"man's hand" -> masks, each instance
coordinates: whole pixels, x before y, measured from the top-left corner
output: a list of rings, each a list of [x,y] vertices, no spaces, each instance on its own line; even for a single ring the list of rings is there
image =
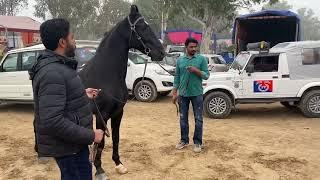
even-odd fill
[[[172,100],[173,104],[176,104],[178,97],[177,90],[173,90],[173,95]]]
[[[187,67],[187,70],[192,73],[200,72],[201,71],[197,68],[192,66],[188,66],[190,67]]]
[[[101,90],[101,89],[100,89],[89,88],[85,89],[87,96],[91,99],[92,99],[96,98]]]
[[[100,143],[102,140],[104,136],[104,131],[100,130],[102,129],[97,129],[95,130],[94,131],[95,135],[94,142],[96,143]]]
[[[187,70],[191,73],[193,73],[200,77],[202,76],[201,71],[197,68],[192,66],[189,66],[188,68],[187,66]]]

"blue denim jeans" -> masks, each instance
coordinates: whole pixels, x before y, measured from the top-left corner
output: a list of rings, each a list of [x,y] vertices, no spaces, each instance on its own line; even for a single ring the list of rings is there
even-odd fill
[[[76,154],[68,156],[56,158],[55,159],[59,167],[61,174],[61,180],[92,180],[92,166],[90,162],[89,161],[89,152],[88,147],[87,147],[83,149],[83,150]]]
[[[190,101],[192,104],[195,121],[195,127],[193,139],[194,144],[198,144],[202,145],[203,125],[203,95],[199,95],[201,96],[185,97],[180,96],[179,99],[180,120],[181,136],[181,141],[185,143],[189,143],[189,124],[188,120],[189,108]]]

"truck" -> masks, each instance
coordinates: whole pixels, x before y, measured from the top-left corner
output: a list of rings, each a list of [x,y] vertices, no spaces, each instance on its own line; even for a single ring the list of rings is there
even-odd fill
[[[264,41],[269,43],[271,47],[283,42],[292,42],[301,40],[301,30],[300,19],[298,15],[290,11],[278,10],[264,10],[259,12],[243,15],[236,18],[234,22],[234,26],[232,36],[233,44],[235,44],[235,56],[242,51],[246,51],[248,43],[254,43]]]
[[[206,115],[211,118],[220,119],[227,118],[235,107],[239,104],[258,103],[270,103],[279,102],[284,106],[288,108],[298,108],[306,117],[313,118],[320,118],[320,41],[300,41],[298,42],[289,42],[281,43],[269,49],[268,47],[261,44],[257,46],[254,50],[250,49],[239,53],[227,72],[217,73],[213,73],[208,80],[203,82],[204,90],[204,110]]]

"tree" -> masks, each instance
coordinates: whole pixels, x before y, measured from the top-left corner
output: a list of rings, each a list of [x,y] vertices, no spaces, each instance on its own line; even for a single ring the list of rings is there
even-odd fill
[[[21,8],[26,6],[28,5],[28,1],[26,0],[0,0],[0,15],[14,16]]]
[[[182,11],[175,6],[176,4],[175,0],[136,0],[132,3],[137,4],[141,13],[149,23],[151,27],[155,32],[159,32],[166,31],[169,29],[186,29],[201,30],[202,28],[198,23],[194,21],[190,21],[190,20]],[[164,37],[163,33],[161,37],[166,43],[168,39]]]
[[[316,17],[315,14],[312,9],[300,8],[302,9],[298,9],[297,12],[301,20],[302,38],[304,40],[320,40],[320,22],[319,18]],[[268,4],[265,7],[264,5],[264,9],[286,10],[290,10],[292,9],[292,5],[288,4],[288,2],[284,0],[273,4],[272,5]]]
[[[289,3],[285,0],[283,0],[278,2],[271,4],[273,3],[269,3],[263,7],[263,9],[278,10],[291,10],[293,8],[292,5],[288,4]]]
[[[298,9],[298,14],[301,20],[302,32],[302,38],[305,40],[320,40],[320,22],[319,18],[316,17],[314,12],[312,9],[300,8],[302,9]]]
[[[211,38],[213,33],[217,32],[221,32],[227,28],[231,27],[232,22],[236,15],[236,10],[241,7],[247,8],[256,3],[270,2],[273,3],[278,1],[276,0],[175,0],[176,4],[174,5],[179,8],[186,16],[195,21],[199,23],[202,27],[203,33],[200,51],[203,53],[210,53]]]
[[[122,0],[67,0],[63,1],[59,0],[35,0],[38,2],[35,6],[35,16],[45,19],[49,17],[54,18],[65,18],[70,22],[77,39],[96,39],[99,37],[103,36],[103,34],[114,26],[114,25],[125,17],[129,11],[129,2]]]
[[[84,37],[86,38],[92,34],[93,23],[96,19],[96,10],[99,5],[99,0],[68,0],[64,1],[58,0],[36,0],[37,4],[35,6],[35,16],[40,18],[47,19],[48,17],[57,18],[63,18],[67,19],[70,23],[77,37]]]
[[[100,37],[107,31],[111,29],[114,26],[120,21],[124,19],[129,13],[130,8],[130,4],[126,1],[120,0],[100,0],[100,7],[98,8],[97,23],[95,27],[96,29],[96,34]]]
[[[173,0],[135,0],[134,3],[138,6],[141,13],[150,24],[150,25],[155,32],[161,32],[166,30],[169,22],[169,18],[172,14],[172,10],[174,2]],[[161,38],[164,39],[163,35]]]

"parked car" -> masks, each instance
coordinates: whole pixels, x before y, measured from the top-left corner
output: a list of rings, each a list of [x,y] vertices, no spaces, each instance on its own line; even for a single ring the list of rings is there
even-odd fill
[[[168,65],[173,66],[175,67],[177,62],[177,59],[182,55],[178,53],[169,53],[167,54],[166,55],[163,60],[163,63]]]
[[[212,72],[226,72],[228,70],[228,66],[225,61],[221,55],[211,54],[203,54],[203,56],[207,59],[208,63],[208,70]]]
[[[228,72],[215,73],[210,76],[209,80],[204,81],[204,110],[207,115],[212,118],[227,118],[235,105],[246,103],[266,103],[281,102],[282,105],[288,108],[298,108],[306,117],[319,118],[320,114],[320,41],[302,41],[296,42],[281,43],[268,50],[252,51],[252,50],[241,52],[235,59]]]
[[[175,53],[179,52],[184,53],[185,51],[185,46],[175,45],[167,45],[166,52],[167,53]]]
[[[234,60],[234,56],[232,52],[221,52],[217,54],[220,55],[221,55],[226,62],[228,64],[232,64]]]
[[[161,68],[158,64],[152,62],[149,57],[141,53],[137,52],[129,52],[129,56],[127,74],[126,81],[127,87],[130,93],[131,93],[135,96],[137,100],[145,102],[151,102],[155,100],[159,95],[166,96],[170,93],[173,88],[173,82],[174,78],[171,74],[175,73],[175,67],[167,65],[163,65],[165,70]],[[145,79],[143,82],[142,79],[146,60],[148,61],[147,68],[145,75]],[[164,71],[167,70],[168,72]]]
[[[38,45],[32,46],[25,48],[17,49],[9,51],[3,58],[0,64],[0,102],[27,103],[32,103],[33,99],[33,94],[31,82],[29,78],[28,70],[33,66],[39,53],[44,50],[44,46],[40,44]],[[137,99],[141,101],[146,101],[150,102],[155,100],[160,95],[166,95],[170,93],[173,88],[173,76],[171,76],[156,64],[150,62],[149,61],[144,83],[141,82],[144,69],[144,64],[140,64],[148,57],[142,54],[131,52],[128,54],[132,58],[128,60],[128,68],[126,81],[129,91],[133,91]],[[76,54],[75,58],[79,61],[78,66],[79,72],[94,55],[99,43],[98,41],[83,41],[79,40],[77,44]],[[164,66],[168,70],[174,72],[174,67],[170,66]],[[131,55],[130,54],[137,54],[137,56]]]
[[[0,66],[0,102],[27,103],[32,103],[33,99],[33,93],[31,81],[30,82],[29,77],[28,70],[33,66],[36,61],[36,58],[40,52],[44,50],[44,46],[41,44],[36,45],[24,48],[16,49],[7,52],[1,61]],[[92,47],[92,42],[88,41],[77,41],[77,50],[88,47]]]

